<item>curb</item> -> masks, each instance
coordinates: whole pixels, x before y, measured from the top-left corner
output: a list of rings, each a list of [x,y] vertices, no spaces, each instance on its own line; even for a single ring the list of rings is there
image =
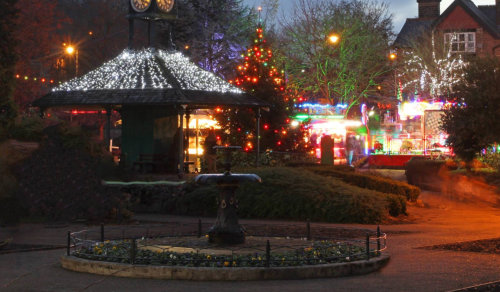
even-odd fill
[[[176,280],[207,281],[241,281],[264,280],[282,280],[338,277],[367,274],[378,270],[385,266],[389,261],[390,257],[387,253],[382,253],[380,257],[372,258],[367,261],[357,261],[351,262],[308,266],[286,267],[273,267],[269,268],[255,267],[220,268],[198,267],[161,266],[145,265],[135,265],[119,263],[88,260],[66,255],[61,257],[61,264],[63,268],[74,271],[102,275],[133,278],[142,278]]]

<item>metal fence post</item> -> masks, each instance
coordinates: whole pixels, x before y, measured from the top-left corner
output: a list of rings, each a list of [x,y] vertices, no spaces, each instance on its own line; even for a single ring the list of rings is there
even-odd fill
[[[366,259],[369,260],[370,258],[370,242],[369,244],[370,237],[368,233],[366,235]]]
[[[104,223],[101,223],[101,231],[100,229],[101,235],[101,242],[104,242]]]
[[[306,237],[309,242],[311,239],[311,232],[310,223],[310,219],[308,219],[306,225]]]
[[[266,267],[270,267],[270,250],[271,252],[270,244],[269,240],[267,240],[266,247],[266,263],[265,265]]]
[[[71,237],[71,233],[69,230],[67,233],[67,256],[70,256],[70,249]]]
[[[381,247],[380,240],[381,233],[380,231],[380,227],[378,224],[377,229],[377,254],[380,254]]]
[[[130,262],[131,264],[135,264],[136,254],[136,239],[132,239],[131,245],[130,256]]]
[[[198,238],[200,238],[202,234],[202,222],[200,217],[198,220]]]

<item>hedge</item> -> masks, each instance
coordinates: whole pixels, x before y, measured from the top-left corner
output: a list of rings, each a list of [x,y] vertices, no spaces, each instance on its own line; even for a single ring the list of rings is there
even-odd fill
[[[350,171],[340,171],[332,167],[309,167],[307,169],[317,174],[327,176],[339,178],[348,183],[359,187],[377,191],[379,192],[400,195],[406,197],[407,200],[415,202],[420,194],[420,190],[418,187],[412,186],[406,183],[397,181],[387,178],[362,174]]]
[[[280,167],[274,168],[259,168],[248,171],[259,175],[262,179],[263,183],[243,183],[237,191],[237,198],[239,202],[239,216],[245,218],[257,218],[319,221],[324,222],[353,223],[378,223],[386,219],[388,215],[395,216],[406,213],[406,199],[398,195],[380,193],[350,185],[339,180],[329,178],[299,169]],[[216,212],[216,200],[218,192],[216,186],[199,186],[189,183],[182,195],[173,197],[169,199],[167,210],[176,214],[206,216],[214,216]]]

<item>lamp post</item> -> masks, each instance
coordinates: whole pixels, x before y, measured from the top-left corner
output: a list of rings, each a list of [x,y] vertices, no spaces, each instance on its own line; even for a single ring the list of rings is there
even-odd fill
[[[70,45],[66,47],[65,51],[68,55],[72,55],[75,54],[75,77],[79,76],[78,75],[79,63],[79,53],[78,49],[77,49],[71,45]]]
[[[398,93],[397,95],[398,89],[397,83],[396,66],[395,66],[397,59],[397,54],[393,52],[394,53],[390,53],[388,57],[392,65],[394,73],[394,87],[395,97],[397,98]]]

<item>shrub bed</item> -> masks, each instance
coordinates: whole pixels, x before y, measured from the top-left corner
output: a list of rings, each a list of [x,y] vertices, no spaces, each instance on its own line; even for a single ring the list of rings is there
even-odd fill
[[[249,218],[258,218],[304,220],[309,219],[315,221],[351,223],[377,223],[382,221],[389,215],[396,216],[406,213],[406,198],[397,195],[382,193],[353,186],[336,179],[327,178],[302,169],[278,167],[274,168],[266,168],[246,169],[246,173],[255,173],[262,178],[263,183],[243,183],[237,191],[237,198],[239,202],[239,216]],[[215,186],[196,186],[193,182],[186,186],[183,194],[178,196],[172,196],[166,210],[177,214],[207,216],[215,216],[217,207],[216,202],[218,191]]]
[[[85,219],[90,221],[115,220],[129,219],[132,214],[127,208],[128,202],[125,196],[118,190],[107,188],[102,185],[102,171],[105,161],[112,165],[111,157],[99,155],[96,147],[92,147],[84,134],[77,129],[61,125],[47,128],[44,133],[48,136],[41,143],[39,148],[29,157],[18,164],[13,171],[19,184],[16,195],[30,215],[56,221],[63,221],[79,219]],[[89,152],[94,151],[94,156]]]
[[[420,189],[403,182],[396,181],[391,179],[378,176],[367,175],[353,172],[355,171],[343,171],[333,167],[311,167],[307,169],[319,175],[334,177],[342,179],[344,182],[355,185],[359,187],[377,191],[379,192],[399,195],[404,197],[410,201],[416,201],[416,200],[420,194]]]

